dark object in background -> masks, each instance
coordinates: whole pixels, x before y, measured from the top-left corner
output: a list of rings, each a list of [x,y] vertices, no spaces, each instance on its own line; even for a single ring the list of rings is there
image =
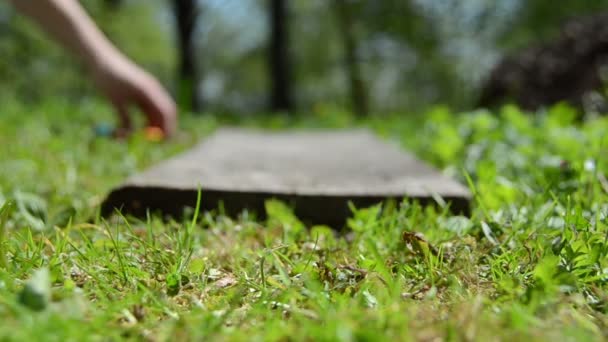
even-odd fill
[[[115,10],[119,8],[123,5],[123,0],[105,0],[105,3],[108,8]]]
[[[361,117],[366,117],[369,113],[368,96],[362,74],[357,53],[359,49],[358,42],[355,32],[354,17],[350,6],[350,2],[346,0],[333,0],[333,7],[336,14],[339,30],[344,47],[344,67],[350,83],[350,90],[351,104],[354,113]]]
[[[199,94],[197,85],[199,84],[200,74],[196,46],[194,37],[197,21],[200,15],[200,8],[196,0],[173,0],[173,6],[177,29],[177,36],[179,56],[179,64],[178,68],[179,72],[178,100],[180,107],[189,109],[193,111],[198,112],[202,110],[202,101]]]
[[[437,203],[439,197],[449,203],[453,212],[468,213],[471,196],[467,188],[430,167],[399,148],[383,142],[367,131],[306,131],[278,133],[223,129],[191,150],[132,177],[109,195],[101,208],[104,215],[112,214],[116,207],[125,213],[145,217],[147,210],[160,211],[165,214],[181,217],[184,207],[195,207],[198,190],[202,189],[201,209],[210,210],[222,207],[228,215],[237,215],[246,209],[260,215],[265,214],[265,201],[274,198],[294,206],[296,215],[306,223],[325,224],[340,229],[351,214],[348,203],[352,202],[358,208],[371,206],[387,199],[400,200],[405,197],[419,200],[423,204]]]
[[[269,65],[271,87],[270,102],[270,109],[275,112],[292,112],[294,108],[292,89],[292,74],[291,70],[292,64],[289,49],[290,42],[289,35],[289,9],[287,0],[269,0],[269,25],[270,29],[269,36],[269,57],[268,61]]]
[[[490,107],[508,101],[513,101],[525,109],[533,110],[562,101],[566,101],[580,108],[587,107],[589,98],[594,92],[601,89],[606,72],[604,69],[608,66],[608,12],[593,16],[580,18],[568,22],[554,41],[538,46],[532,46],[515,55],[504,58],[492,71],[482,90],[479,106]],[[603,110],[600,108],[584,108],[586,109]],[[594,104],[601,107],[606,104]]]

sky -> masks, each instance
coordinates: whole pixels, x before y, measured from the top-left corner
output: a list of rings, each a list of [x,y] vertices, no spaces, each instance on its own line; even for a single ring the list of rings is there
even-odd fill
[[[500,56],[500,52],[493,44],[495,36],[501,34],[503,30],[508,29],[510,19],[515,15],[523,0],[411,0],[427,15],[440,25],[440,30],[443,36],[444,44],[442,51],[446,56],[454,59],[459,65],[459,71],[466,81],[476,81],[483,75],[496,63]],[[217,23],[221,22],[225,30],[233,31],[235,39],[227,43],[233,51],[245,51],[259,45],[264,41],[267,29],[265,15],[257,0],[198,0],[205,6],[206,10],[203,19],[206,24],[201,25],[202,37],[213,33]],[[483,21],[491,21],[490,25]]]
[[[199,0],[204,6],[206,12],[203,15],[203,22],[200,26],[202,38],[208,35],[216,29],[217,23],[221,22],[224,30],[235,32],[234,36],[234,40],[226,42],[233,51],[245,51],[260,44],[266,37],[267,25],[266,26],[265,14],[255,0]]]

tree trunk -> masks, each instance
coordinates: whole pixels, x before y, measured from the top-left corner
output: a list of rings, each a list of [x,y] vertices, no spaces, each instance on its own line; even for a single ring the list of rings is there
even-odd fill
[[[179,82],[178,87],[178,102],[181,107],[187,109],[197,112],[202,110],[202,99],[197,90],[200,79],[200,72],[197,61],[196,46],[194,39],[194,35],[199,14],[199,8],[196,0],[173,0],[174,9],[174,13],[177,29],[177,36],[179,56],[178,75]]]
[[[105,3],[107,7],[113,10],[115,10],[119,8],[123,3],[123,0],[105,0]]]
[[[288,11],[287,4],[288,0],[270,0],[269,9],[270,13],[269,18],[270,29],[269,64],[271,87],[271,93],[270,106],[272,111],[282,111],[291,112],[295,109],[292,94],[291,63],[289,49]]]
[[[351,103],[353,107],[353,111],[359,116],[367,116],[369,112],[368,96],[358,61],[357,52],[358,48],[354,30],[354,25],[352,12],[346,0],[333,0],[340,33],[344,46],[344,52],[345,56],[344,63],[345,68],[350,84],[350,89]]]

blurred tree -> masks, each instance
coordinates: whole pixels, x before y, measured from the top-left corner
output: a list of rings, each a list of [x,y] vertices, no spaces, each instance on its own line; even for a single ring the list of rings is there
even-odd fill
[[[176,27],[179,59],[178,70],[179,81],[178,88],[178,104],[184,109],[191,110],[197,112],[202,111],[202,100],[198,90],[198,86],[200,81],[200,73],[195,41],[195,33],[197,25],[197,20],[200,14],[200,8],[196,0],[173,0],[173,4]]]
[[[608,0],[588,0],[566,1],[557,6],[553,2],[544,0],[519,0],[519,8],[512,20],[509,30],[504,31],[500,39],[500,43],[508,49],[519,48],[526,46],[531,42],[545,41],[554,37],[559,34],[560,28],[565,21],[583,15],[596,13],[599,11],[605,11],[608,7]]]
[[[500,47],[503,56],[485,79],[476,104],[485,107],[492,106],[508,101],[514,101],[525,108],[534,109],[563,100],[586,109],[605,105],[596,92],[606,80],[602,70],[606,67],[608,55],[608,43],[605,39],[608,27],[607,22],[608,0],[584,0],[564,2],[557,6],[550,2],[542,0],[520,0],[514,15],[510,21],[509,30],[505,30],[496,37],[496,44]],[[590,98],[596,99],[587,106]]]
[[[114,9],[118,9],[123,3],[123,0],[105,0],[106,5],[110,8],[116,10]]]
[[[446,95],[451,95],[452,86],[454,81],[454,65],[438,53],[441,43],[437,23],[413,0],[357,1],[346,1],[352,18],[357,18],[358,29],[359,60],[363,74],[362,78],[367,80],[369,104],[375,110],[385,110],[398,107],[417,108],[425,104],[444,100]]]
[[[269,65],[271,84],[271,101],[270,105],[272,111],[280,111],[291,112],[295,109],[292,92],[292,78],[291,69],[292,65],[290,55],[289,47],[290,43],[289,28],[289,12],[287,0],[269,0],[269,24],[270,28],[269,45]]]
[[[347,73],[350,85],[350,93],[352,109],[358,116],[367,116],[369,113],[368,96],[359,63],[358,50],[358,41],[355,33],[354,20],[352,10],[347,0],[333,0],[333,5],[336,15],[340,33],[344,47],[344,66]]]
[[[562,101],[567,101],[571,104],[588,110],[599,111],[606,111],[606,102],[598,92],[607,80],[606,69],[608,65],[608,12],[596,15],[586,16],[569,20],[558,37],[547,43],[533,45],[503,59],[494,69],[482,90],[479,105],[486,107],[495,105],[507,101],[514,101],[524,108],[533,110]]]

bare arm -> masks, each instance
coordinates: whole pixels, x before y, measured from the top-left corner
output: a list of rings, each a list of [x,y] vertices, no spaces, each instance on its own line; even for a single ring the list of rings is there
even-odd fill
[[[102,33],[76,0],[9,0],[20,12],[29,16],[54,38],[75,55],[81,59],[93,74],[96,84],[114,105],[121,120],[122,128],[128,130],[132,127],[127,110],[130,105],[136,105],[146,114],[150,126],[160,127],[168,136],[175,131],[176,121],[176,108],[174,102],[162,87],[157,80],[137,66],[122,54]]]

